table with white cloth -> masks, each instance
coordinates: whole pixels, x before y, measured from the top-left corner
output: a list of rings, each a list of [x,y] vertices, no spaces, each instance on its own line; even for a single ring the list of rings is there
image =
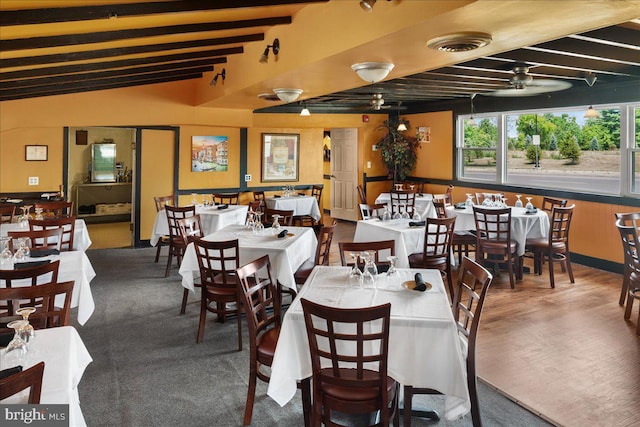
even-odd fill
[[[35,338],[29,344],[29,350],[26,361],[23,365],[23,371],[41,362],[45,362],[40,402],[41,405],[54,404],[69,404],[69,426],[82,426],[86,425],[81,409],[78,391],[78,385],[86,368],[93,360],[75,328],[69,326],[36,330]],[[29,389],[1,401],[2,404],[27,404]],[[12,366],[6,366],[5,350],[1,351],[0,356],[3,370]]]
[[[221,209],[217,206],[212,206],[196,205],[196,214],[199,214],[203,231],[205,235],[210,234],[229,225],[239,224],[245,224],[248,209],[248,205],[228,205],[226,209]],[[156,245],[163,235],[169,235],[169,230],[166,212],[163,208],[157,213],[150,241],[151,246]]]
[[[310,215],[314,220],[318,221],[321,219],[321,215],[317,201],[317,200],[314,196],[294,195],[296,196],[276,197],[271,197],[265,198],[266,207],[270,209],[293,211],[295,216]],[[271,219],[263,218],[263,221],[270,223]]]
[[[415,201],[415,208],[418,213],[423,220],[427,218],[436,218],[437,214],[432,200],[433,198],[431,194],[416,194]],[[390,193],[380,193],[374,202],[377,204],[386,204],[389,208],[389,212],[391,212],[391,197]]]
[[[317,266],[285,314],[272,365],[267,394],[283,407],[296,393],[296,381],[312,376],[312,369],[308,341],[300,299],[304,298],[320,304],[342,308],[361,308],[391,303],[390,335],[388,361],[388,375],[401,384],[415,387],[436,389],[445,395],[445,419],[452,420],[463,416],[471,409],[466,380],[466,361],[440,272],[436,270],[399,269],[399,277],[389,280],[384,274],[378,275],[374,284],[360,285],[349,277],[350,267]],[[409,290],[401,286],[404,281],[412,280],[416,272],[421,272],[425,281],[432,284],[432,288],[424,292]]]
[[[517,242],[517,252],[518,256],[523,256],[525,252],[526,238],[547,238],[548,236],[550,225],[549,217],[545,211],[539,209],[534,213],[527,213],[526,208],[516,207],[511,207],[511,239]],[[456,216],[455,230],[476,230],[473,208],[467,207],[464,209],[457,209],[447,208],[447,215],[452,216]]]
[[[45,257],[31,258],[26,258],[24,262],[30,262],[46,260],[52,261],[59,260],[58,282],[74,281],[74,284],[71,303],[72,308],[78,307],[77,320],[83,326],[91,316],[95,308],[95,303],[93,299],[91,290],[90,283],[96,274],[89,259],[84,251],[63,251],[58,255],[50,255]],[[31,285],[30,279],[24,280],[12,281],[12,287],[27,286]],[[64,295],[58,295],[56,298],[56,306],[62,306],[64,301]],[[4,283],[0,281],[0,286],[5,287]]]
[[[376,219],[361,220],[357,222],[356,229],[353,240],[355,242],[365,242],[391,240],[395,240],[395,256],[397,256],[396,266],[403,268],[409,268],[408,255],[415,253],[422,252],[424,245],[425,226],[412,227],[409,224],[415,221],[407,219],[398,219],[383,221]]]
[[[83,251],[88,249],[92,243],[88,231],[85,221],[82,219],[76,219],[74,230],[74,242],[73,249]],[[0,236],[4,237],[7,236],[9,231],[28,231],[28,227],[23,227],[18,223],[6,223],[0,225]]]
[[[315,256],[317,241],[315,234],[311,227],[283,227],[282,230],[286,229],[291,236],[280,238],[273,234],[271,229],[267,228],[259,235],[254,234],[251,230],[244,226],[232,225],[204,237],[203,240],[212,241],[223,241],[239,239],[239,264],[243,265],[253,261],[265,255],[269,255],[272,270],[275,277],[281,285],[296,290],[294,273],[306,260]],[[197,257],[192,242],[185,251],[179,272],[182,277],[182,286],[194,292],[194,279],[199,277],[199,267]]]

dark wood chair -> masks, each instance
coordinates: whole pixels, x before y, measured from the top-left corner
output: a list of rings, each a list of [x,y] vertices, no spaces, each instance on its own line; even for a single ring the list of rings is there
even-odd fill
[[[499,264],[506,263],[509,275],[511,289],[515,289],[515,277],[520,275],[520,258],[517,254],[517,243],[511,239],[511,208],[498,209],[494,208],[485,208],[474,206],[473,209],[476,228],[476,261],[484,266],[487,263],[494,263],[496,274],[499,274]]]
[[[50,202],[43,202],[34,204],[34,210],[39,208],[43,208],[43,216],[46,218],[54,218],[69,217],[73,215],[73,202],[61,201],[52,201]]]
[[[545,196],[543,198],[541,209],[545,211],[550,215],[551,214],[554,207],[566,207],[567,204],[567,200],[554,198]]]
[[[625,313],[624,316],[625,320],[629,320],[631,315],[634,299],[640,299],[640,255],[638,251],[640,247],[640,240],[638,236],[638,228],[634,226],[631,218],[620,218],[616,221],[616,225],[620,233],[624,252],[624,276],[622,290],[625,295],[621,295],[620,300],[620,305],[624,304],[626,299]],[[636,333],[640,335],[640,312],[636,328]]]
[[[364,189],[362,185],[358,184],[356,187],[357,189],[359,200],[361,204],[367,204],[367,200],[366,195]]]
[[[363,220],[371,219],[371,217],[376,217],[382,215],[386,206],[385,204],[359,204],[360,212]]]
[[[624,306],[630,288],[629,285],[630,275],[634,270],[635,266],[638,261],[637,257],[638,253],[634,245],[633,236],[628,229],[621,227],[629,227],[640,228],[640,212],[634,212],[630,213],[616,213],[616,224],[621,234],[624,256],[625,254],[624,263],[623,281],[622,284],[619,305]]]
[[[205,236],[201,224],[200,216],[197,214],[195,215],[177,220],[180,236],[182,239],[185,249],[192,242]],[[185,314],[189,291],[186,287],[183,291],[183,297],[180,314]],[[200,287],[200,283],[194,283],[194,287]]]
[[[395,427],[399,426],[398,396],[400,387],[395,380],[387,375],[390,315],[391,307],[390,303],[379,306],[353,309],[346,309],[324,306],[302,298],[301,302],[303,309],[312,363],[312,426],[328,425],[333,427],[332,411],[351,414],[368,414],[379,411],[381,420],[376,426],[388,426],[391,418]]]
[[[156,212],[159,212],[165,209],[165,206],[168,204],[174,206],[176,205],[174,195],[167,196],[155,196],[154,200],[156,208]],[[161,248],[164,247],[169,246],[170,241],[170,237],[168,235],[164,235],[158,240],[155,260],[156,264],[159,260],[159,257],[161,252]]]
[[[627,299],[624,317],[626,321],[629,320],[631,315],[634,300],[640,300],[640,288],[629,289],[629,295]],[[640,336],[640,312],[639,310],[638,319],[636,325],[636,334]]]
[[[240,196],[238,192],[234,193],[216,193],[212,194],[213,201],[217,204],[238,205]]]
[[[282,210],[266,208],[264,210],[264,215],[262,221],[266,223],[271,223],[273,220],[273,215],[279,215],[278,221],[281,225],[286,226],[293,226],[294,212],[293,210]]]
[[[295,284],[303,286],[315,266],[320,265],[329,265],[329,256],[331,244],[337,222],[335,220],[332,225],[322,227],[318,236],[318,242],[315,257],[307,260],[300,266],[294,274]]]
[[[241,302],[248,325],[250,348],[250,368],[248,389],[243,424],[246,426],[251,424],[257,379],[268,383],[270,379],[269,375],[261,370],[262,366],[271,367],[282,323],[281,302],[281,295],[278,291],[276,281],[273,276],[268,254],[241,267],[236,271]],[[310,411],[310,379],[304,379],[299,385],[302,391],[303,409],[305,416],[305,425],[309,425],[307,418]]]
[[[165,211],[168,223],[170,242],[167,263],[165,271],[165,277],[169,276],[170,271],[173,258],[175,256],[177,261],[178,267],[181,262],[184,251],[186,248],[179,229],[178,220],[186,218],[195,215],[195,206],[176,207],[168,205],[165,206]]]
[[[60,261],[56,260],[39,266],[9,270],[0,270],[0,289],[5,288],[12,288],[14,282],[24,280],[29,280],[31,286],[48,283],[57,282]],[[5,303],[0,304],[0,311],[9,316],[15,316],[14,310],[18,308],[31,305],[31,300],[21,302],[20,305],[14,306],[13,301],[9,300]]]
[[[416,193],[412,191],[408,190],[392,190],[390,193],[391,207],[391,211],[392,215],[399,211],[400,213],[407,212],[412,216],[415,210],[415,199]]]
[[[263,191],[253,191],[253,195],[254,201],[259,202],[258,206],[263,210],[266,206],[265,197],[265,192]]]
[[[405,181],[403,184],[403,188],[406,190],[413,191],[420,194],[424,193],[424,182],[412,181]]]
[[[434,208],[436,212],[437,218],[446,218],[447,216],[446,209],[447,205],[446,198],[442,197],[435,197],[439,195],[435,195],[433,196],[432,202],[434,206]]]
[[[414,268],[437,269],[446,276],[450,296],[453,301],[453,281],[452,279],[450,255],[452,239],[456,218],[452,217],[450,218],[427,218],[426,222],[424,240],[423,251],[419,253],[410,254],[408,258],[410,267]]]
[[[542,261],[546,259],[549,263],[549,271],[551,288],[555,287],[554,269],[553,264],[555,261],[561,263],[563,271],[567,270],[571,283],[575,283],[570,261],[569,240],[569,231],[574,208],[574,205],[567,207],[554,207],[551,215],[549,235],[547,238],[531,239],[526,240],[525,250],[533,252],[534,258],[534,273],[542,274]]]
[[[454,230],[452,238],[452,247],[454,252],[457,252],[458,256],[458,263],[461,264],[463,254],[468,257],[470,250],[476,245],[476,234],[469,230]],[[447,218],[447,199],[446,195],[442,195],[446,197],[436,198],[434,195],[433,203],[438,218]]]
[[[29,388],[28,404],[39,404],[41,396],[42,382],[45,365],[45,362],[39,362],[39,363],[26,370],[17,373],[4,378],[0,379],[0,401],[21,392]]]
[[[29,322],[36,329],[40,329],[63,326],[68,326],[70,323],[70,314],[72,294],[74,285],[74,281],[66,281],[68,282],[39,284],[36,286],[25,286],[0,288],[0,304],[16,308],[20,305],[23,306],[35,307],[36,311],[29,316]],[[59,300],[57,305],[55,298],[61,296],[63,296],[63,302],[61,306]],[[9,310],[6,316],[16,316],[15,312]],[[24,301],[30,301],[25,304]]]
[[[339,252],[342,266],[353,266],[346,254],[352,252],[364,252],[362,251],[374,252],[375,256],[374,262],[378,265],[388,265],[389,261],[381,261],[381,252],[388,253],[388,256],[395,256],[395,240],[388,240],[384,241],[360,242],[339,242]]]
[[[58,228],[62,230],[62,235],[60,241],[60,251],[70,251],[74,250],[74,244],[75,226],[76,218],[72,216],[70,217],[60,217],[41,220],[29,219],[29,227],[31,231],[49,230]]]
[[[9,204],[0,204],[0,224],[3,223],[12,223],[14,219],[15,213],[15,205]]]
[[[13,239],[11,243],[14,250],[18,250],[16,244],[18,239],[23,238],[29,239],[28,245],[32,249],[41,250],[46,250],[51,249],[60,251],[63,237],[63,230],[60,228],[53,228],[53,229],[30,231],[10,231],[6,234]]]
[[[454,319],[456,323],[460,338],[463,343],[462,347],[466,349],[466,363],[468,388],[471,402],[471,412],[473,427],[482,427],[477,389],[475,357],[476,340],[485,296],[493,278],[491,274],[480,265],[465,257],[459,269],[457,282],[454,291],[452,310]],[[404,386],[404,406],[403,415],[405,427],[410,427],[411,423],[412,400],[414,394],[440,394],[437,390],[425,388],[415,388],[411,386]]]
[[[194,243],[200,271],[201,301],[199,322],[196,343],[202,342],[204,333],[207,311],[217,314],[217,322],[224,323],[228,315],[236,315],[238,324],[238,351],[242,351],[242,334],[240,310],[240,305],[238,299],[238,289],[235,270],[239,267],[239,255],[238,240],[220,241],[208,241],[196,239]],[[227,303],[236,303],[234,308],[227,307]]]

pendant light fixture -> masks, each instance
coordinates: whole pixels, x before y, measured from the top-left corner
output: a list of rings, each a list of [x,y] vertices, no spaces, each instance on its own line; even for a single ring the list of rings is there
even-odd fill
[[[397,131],[401,132],[406,131],[407,131],[407,127],[405,123],[401,120],[400,115],[400,108],[401,102],[398,102],[398,110],[397,114],[399,125],[398,123]]]
[[[472,126],[473,127],[477,126],[477,122],[474,118],[473,115],[475,114],[475,110],[473,101],[476,95],[476,93],[474,93],[470,95],[471,113],[470,117],[466,122],[468,126]]]
[[[300,116],[306,117],[311,115],[311,114],[308,108],[307,108],[305,103],[303,101],[302,105],[303,107],[300,113]]]
[[[585,113],[584,118],[590,119],[591,118],[599,118],[600,116],[599,112],[598,111],[594,109],[592,105],[590,105]]]

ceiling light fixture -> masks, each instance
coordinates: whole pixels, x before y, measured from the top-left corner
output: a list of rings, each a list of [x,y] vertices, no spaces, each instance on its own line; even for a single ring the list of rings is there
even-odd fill
[[[369,83],[375,83],[380,81],[387,77],[390,72],[394,67],[394,63],[372,62],[365,62],[351,65],[352,70],[356,72],[358,76]]]
[[[293,102],[303,93],[303,89],[287,88],[277,88],[273,90],[280,100],[287,102]]]
[[[585,72],[584,75],[584,79],[586,83],[587,83],[589,87],[592,87],[595,83],[597,79],[597,77],[594,73],[590,72]]]
[[[400,117],[400,108],[401,102],[398,102],[398,110],[397,115],[399,123],[398,128],[397,126],[397,131],[401,132],[403,131],[407,131],[407,127],[405,123]]]
[[[432,49],[444,52],[464,52],[480,48],[486,46],[492,42],[492,38],[490,34],[478,32],[465,32],[463,33],[458,33],[450,34],[434,38],[427,42],[427,46]]]
[[[599,118],[600,116],[599,112],[598,111],[594,109],[592,105],[590,105],[585,113],[584,118],[589,118],[587,119],[594,118]]]
[[[311,114],[309,110],[306,106],[306,105],[303,101],[302,105],[303,107],[300,113],[300,116],[307,117],[305,116],[310,116]]]
[[[265,49],[259,60],[260,63],[266,63],[268,62],[269,50],[271,48],[273,52],[274,55],[277,56],[279,52],[280,48],[279,40],[280,39],[276,38],[273,43],[272,45],[268,45]]]
[[[225,81],[226,77],[226,70],[224,67],[223,70],[219,73],[216,74],[210,82],[210,86],[214,86],[214,88],[217,84],[219,77],[221,77],[223,82]]]
[[[475,97],[478,94],[474,93],[470,95],[471,114],[470,117],[467,121],[467,125],[473,127],[477,126],[477,122],[474,118],[473,115],[475,114],[475,110],[473,101]]]
[[[368,12],[372,12],[374,6],[376,2],[376,0],[361,0],[360,2],[360,6],[363,10]]]

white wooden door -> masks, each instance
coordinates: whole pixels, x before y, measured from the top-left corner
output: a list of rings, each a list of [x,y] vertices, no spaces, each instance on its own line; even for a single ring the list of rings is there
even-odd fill
[[[346,220],[357,221],[358,217],[359,207],[357,203],[357,194],[356,190],[358,169],[357,165],[358,155],[358,137],[357,128],[340,128],[330,130],[331,140],[331,217]]]

